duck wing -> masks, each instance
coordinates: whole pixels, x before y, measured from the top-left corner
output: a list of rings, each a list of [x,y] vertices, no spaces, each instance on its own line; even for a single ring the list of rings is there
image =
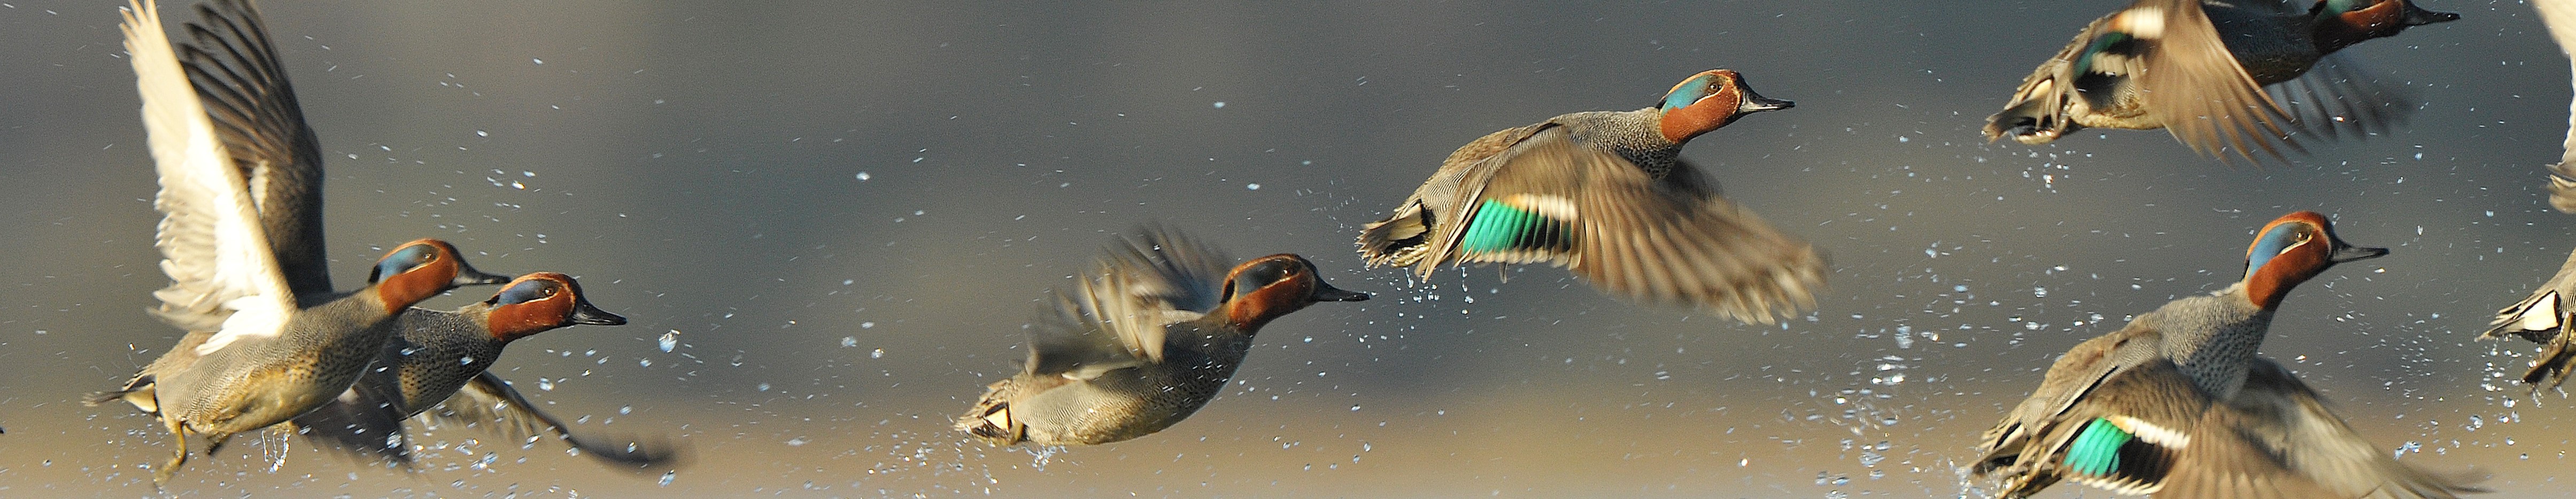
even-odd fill
[[[1133,236],[1124,238],[1095,264],[1072,291],[1057,293],[1057,306],[1032,326],[1030,373],[1047,374],[1077,373],[1073,377],[1087,379],[1107,370],[1162,360],[1166,325],[1195,319],[1222,303],[1221,287],[1232,260],[1221,250],[1170,228],[1151,226],[1139,228]]]
[[[2288,472],[2277,458],[2263,452],[2222,424],[2211,400],[2168,359],[2156,355],[2134,360],[2128,353],[2150,351],[2151,345],[2115,341],[2078,346],[2052,368],[2052,377],[2016,414],[2033,409],[2048,409],[2043,417],[2018,417],[1989,432],[1988,455],[1973,469],[1979,476],[2000,476],[1997,497],[2027,497],[2063,479],[2128,495],[2143,494],[2172,498],[2290,498],[2321,497],[2324,491]]]
[[[1620,156],[1583,145],[1565,127],[1547,127],[1465,172],[1464,185],[1446,205],[1455,207],[1428,239],[1429,254],[1416,271],[1425,274],[1440,261],[1518,264],[1544,262],[1568,267],[1605,291],[1646,302],[1694,304],[1746,322],[1768,323],[1813,306],[1813,293],[1823,286],[1824,260],[1811,245],[1781,233],[1759,217],[1714,194],[1714,188],[1702,181],[1660,181]],[[1699,175],[1694,169],[1676,168],[1670,175]]]
[[[193,41],[177,47],[183,67],[211,121],[213,129],[246,184],[290,289],[299,297],[329,296],[332,292],[322,234],[321,187],[323,183],[321,155],[315,135],[307,123],[259,12],[245,0],[221,0],[197,6],[202,20],[184,26]]]
[[[486,427],[514,439],[525,440],[542,433],[551,433],[588,456],[611,464],[643,470],[664,470],[679,466],[682,454],[677,446],[661,442],[630,441],[621,443],[576,433],[561,420],[545,413],[514,389],[509,382],[488,371],[479,374],[463,388],[437,407],[423,413],[426,417],[445,424]]]
[[[2224,44],[2200,0],[2140,0],[2121,15],[2134,33],[2156,32],[2141,37],[2155,39],[2154,54],[2146,58],[2146,69],[2141,74],[2144,101],[2150,114],[2180,140],[2199,153],[2224,160],[2231,155],[2258,162],[2265,158],[2287,162],[2280,150],[2304,151],[2288,138],[2294,121],[2269,97]]]
[[[2576,101],[2571,101],[2570,129],[2562,147],[2561,161],[2549,167],[2552,174],[2550,179],[2551,203],[2558,210],[2565,213],[2576,213]],[[2576,54],[2576,2],[2557,0],[2544,0],[2532,2],[2563,54]],[[2571,74],[2576,74],[2576,64],[2571,64]]]
[[[1984,455],[1971,471],[1977,475],[1988,475],[2000,470],[2027,469],[2044,464],[2050,437],[2077,405],[2110,380],[2129,369],[2161,360],[2155,351],[2161,332],[2153,326],[2154,314],[2140,316],[2119,330],[2081,342],[2054,360],[2039,386],[1996,425],[1984,433],[1976,449]]]
[[[142,113],[161,186],[154,207],[164,214],[155,242],[163,257],[160,267],[174,282],[153,294],[162,302],[153,312],[165,321],[188,331],[218,331],[197,349],[203,355],[245,338],[278,336],[297,303],[283,277],[246,183],[185,74],[150,2],[127,9],[124,30],[131,64],[137,74]]]
[[[2240,393],[2225,404],[2233,415],[2226,427],[2235,428],[2267,454],[2280,456],[2287,469],[2344,497],[2405,498],[2455,498],[2457,494],[2485,491],[2469,484],[2477,480],[2472,476],[2440,476],[2396,461],[2392,456],[2362,438],[2332,412],[2324,398],[2282,366],[2270,360],[2257,358]]]
[[[402,424],[405,419],[398,370],[386,368],[381,362],[334,400],[293,419],[296,432],[328,449],[360,459],[408,469],[415,461],[409,451],[408,437]],[[388,349],[401,347],[389,344]]]
[[[2403,123],[2414,109],[2411,93],[2401,88],[2383,84],[2368,75],[2367,66],[2361,64],[2357,58],[2338,52],[2328,55],[2300,77],[2272,85],[2271,90],[2276,102],[2284,103],[2298,130],[2317,134],[2332,139],[2345,135],[2360,137],[2386,132]]]

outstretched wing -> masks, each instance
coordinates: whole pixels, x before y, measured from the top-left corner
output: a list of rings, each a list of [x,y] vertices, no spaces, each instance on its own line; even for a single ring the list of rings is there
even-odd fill
[[[2239,420],[2226,425],[2237,428],[2266,453],[2280,456],[2290,470],[2342,497],[2453,498],[2458,494],[2485,491],[2468,484],[2477,480],[2469,476],[2440,476],[2399,462],[2361,437],[2330,410],[2324,399],[2287,369],[2270,360],[2257,358],[2240,393],[2226,404]]]
[[[2576,102],[2571,102],[2570,128],[2562,147],[2562,160],[2551,166],[2551,200],[2553,207],[2564,213],[2576,213]],[[2563,54],[2576,54],[2576,2],[2561,0],[2537,0],[2532,3]],[[2576,76],[2576,63],[2571,63],[2571,74]]]
[[[2299,77],[2270,86],[2276,102],[2283,103],[2299,131],[2313,133],[2331,139],[2346,135],[2361,137],[2388,131],[2404,123],[2415,107],[2407,103],[2415,101],[2405,89],[2384,84],[2369,75],[2366,67],[2355,57],[2339,52],[2327,56]]]
[[[305,120],[261,15],[247,0],[220,0],[196,7],[203,20],[184,26],[193,41],[177,48],[185,71],[207,112],[219,141],[223,144],[248,189],[290,290],[301,297],[328,296],[332,291],[324,250],[321,213],[322,160],[317,140]]]
[[[1521,263],[1545,262],[1565,266],[1610,293],[1648,302],[1693,304],[1748,322],[1769,323],[1813,306],[1813,293],[1822,287],[1825,261],[1809,244],[1779,232],[1757,216],[1718,196],[1702,179],[1658,180],[1622,157],[1582,145],[1565,128],[1544,129],[1486,161],[1496,163],[1473,173],[1455,199],[1457,229],[1432,234],[1430,255],[1422,266],[1453,258],[1460,262]],[[1679,167],[1667,175],[1697,176],[1697,171]]]
[[[2141,74],[2146,109],[2178,139],[2199,153],[2225,160],[2231,155],[2258,162],[2265,158],[2284,161],[2281,149],[2304,151],[2288,138],[2292,120],[2260,87],[2256,80],[2241,66],[2223,42],[2199,0],[2141,0],[2125,12],[2139,23],[2161,25],[2155,55],[2147,58],[2148,66]]]
[[[279,335],[297,303],[283,279],[244,180],[188,81],[150,2],[129,7],[123,27],[142,102],[143,115],[161,186],[154,206],[164,214],[155,243],[163,255],[162,269],[174,282],[154,295],[163,302],[154,312],[167,322],[188,330],[220,331],[199,348],[201,353],[212,352],[243,338]]]

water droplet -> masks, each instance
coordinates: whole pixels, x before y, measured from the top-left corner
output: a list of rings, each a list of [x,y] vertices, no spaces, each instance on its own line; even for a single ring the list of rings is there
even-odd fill
[[[862,171],[855,174],[855,178],[860,181],[866,181],[871,179],[870,173]]]
[[[460,365],[472,365],[476,359],[470,356],[465,356],[460,359]]]
[[[856,346],[857,341],[854,337],[846,336],[840,340],[840,346],[846,348]]]
[[[1212,107],[1220,109],[1225,107],[1228,103],[1221,101],[1217,101],[1212,103]]]
[[[678,344],[677,337],[680,333],[678,330],[671,330],[659,337],[658,342],[659,350],[666,353],[673,351]]]
[[[666,471],[660,478],[658,484],[661,486],[667,486],[671,484],[675,477],[675,471]]]
[[[884,358],[885,350],[881,348],[872,350],[870,355],[872,359],[877,358]]]

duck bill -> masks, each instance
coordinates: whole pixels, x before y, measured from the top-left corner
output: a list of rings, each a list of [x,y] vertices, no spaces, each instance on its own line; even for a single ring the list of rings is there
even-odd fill
[[[513,281],[515,277],[486,273],[464,264],[460,258],[458,273],[456,277],[450,281],[451,286],[460,286],[494,284],[505,284]]]
[[[2461,16],[2456,13],[2431,11],[2414,5],[2412,1],[2402,2],[2404,11],[2402,21],[2407,26],[2416,26],[2458,20]]]
[[[1315,289],[1312,296],[1315,301],[1322,302],[1351,302],[1368,300],[1372,295],[1365,293],[1342,290],[1334,287],[1318,279],[1315,283]]]
[[[1746,113],[1790,109],[1796,104],[1792,101],[1764,97],[1754,92],[1749,86],[1743,87],[1745,97],[1743,102],[1738,109],[1738,113]]]
[[[2385,256],[2391,252],[2387,248],[2365,247],[2358,247],[2339,244],[2328,257],[2330,261],[2336,263],[2343,263]]]
[[[623,317],[597,308],[586,300],[577,300],[569,322],[575,324],[600,325],[608,326],[627,324],[627,319]]]

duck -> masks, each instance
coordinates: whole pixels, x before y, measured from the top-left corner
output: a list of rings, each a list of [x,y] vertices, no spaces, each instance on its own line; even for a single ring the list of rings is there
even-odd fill
[[[166,483],[189,458],[188,433],[205,436],[209,456],[218,451],[231,436],[283,423],[336,398],[332,395],[346,390],[373,363],[375,355],[396,332],[393,318],[399,310],[454,287],[481,283],[494,277],[473,269],[444,241],[421,239],[398,247],[380,260],[376,283],[310,307],[293,308],[284,295],[243,293],[244,288],[279,294],[283,289],[272,274],[267,286],[243,286],[214,277],[244,269],[213,269],[219,265],[186,260],[166,251],[163,264],[176,282],[157,296],[186,296],[188,301],[164,301],[164,312],[179,304],[211,302],[216,305],[188,323],[189,333],[117,389],[91,396],[91,406],[121,400],[158,419],[173,436],[176,455],[155,472],[156,483]]]
[[[1030,327],[1029,356],[1020,373],[992,384],[953,426],[973,438],[996,446],[1030,443],[1045,446],[1097,445],[1139,438],[1176,425],[1214,398],[1245,359],[1256,333],[1269,322],[1319,302],[1363,302],[1372,295],[1338,289],[1322,280],[1314,264],[1297,254],[1277,254],[1235,263],[1217,248],[1169,228],[1144,227],[1109,250],[1071,290],[1061,290]]]
[[[2524,299],[2499,311],[2478,339],[2495,340],[2509,336],[2518,337],[2543,345],[2542,350],[2520,377],[2521,381],[2539,391],[2543,380],[2549,381],[2549,388],[2562,386],[2576,365],[2576,335],[2571,335],[2566,326],[2576,319],[2576,304],[2563,304],[2561,296],[2576,296],[2576,252],[2571,254],[2554,276]]]
[[[2576,292],[2576,251],[2569,257],[2549,280],[2522,300],[2499,311],[2479,338],[2483,340],[2515,336],[2544,345],[2520,379],[2536,392],[2547,379],[2551,388],[2562,387],[2572,369],[2576,369],[2576,337],[2571,337],[2565,325],[2576,318],[2576,309],[2562,303],[2561,296]],[[2563,213],[2576,213],[2576,121],[2571,121],[2561,161],[2547,166],[2551,206]],[[2562,50],[2576,47],[2576,4],[2561,2],[2536,2],[2533,6]]]
[[[1357,243],[1367,266],[1410,267],[1417,278],[1428,278],[1441,266],[1468,263],[1526,264],[1543,262],[1568,268],[1600,290],[1638,301],[1693,305],[1748,323],[1772,323],[1811,308],[1824,279],[1826,261],[1810,244],[1785,234],[1719,195],[1715,186],[1678,153],[1688,141],[1753,113],[1789,109],[1794,102],[1759,96],[1736,70],[1716,69],[1694,74],[1671,88],[1657,106],[1629,111],[1594,111],[1563,114],[1536,124],[1493,132],[1460,147],[1419,187],[1384,219],[1363,225]]]
[[[2550,202],[2553,208],[2563,213],[2576,214],[2576,118],[2571,118],[2571,124],[2563,144],[2561,161],[2548,165],[2546,169]],[[2576,49],[2576,4],[2553,2],[2535,2],[2531,4],[2540,16],[2555,42],[2564,53]],[[2571,103],[2571,112],[2576,112],[2576,103]],[[2571,70],[2576,72],[2576,63],[2571,63]]]
[[[373,367],[337,399],[292,420],[299,433],[322,442],[326,448],[411,469],[413,462],[402,422],[442,404],[455,406],[432,414],[437,421],[462,426],[490,426],[523,440],[541,429],[553,433],[597,460],[638,468],[668,465],[675,455],[669,449],[640,444],[624,446],[600,445],[597,438],[573,434],[561,421],[538,410],[505,381],[487,370],[510,342],[540,333],[574,325],[622,326],[627,320],[593,306],[573,276],[552,272],[536,272],[517,277],[489,299],[449,311],[412,308],[397,317],[399,335],[383,348]]]
[[[161,187],[153,205],[163,213],[155,243],[172,284],[153,294],[160,303],[150,313],[188,333],[119,389],[91,397],[93,403],[122,400],[159,419],[174,436],[175,457],[155,470],[155,485],[166,483],[189,458],[188,434],[204,435],[211,455],[234,435],[275,425],[327,402],[350,385],[394,332],[389,319],[415,303],[458,286],[503,283],[509,278],[472,269],[449,242],[423,238],[395,247],[379,260],[368,286],[347,293],[331,290],[320,235],[319,154],[255,9],[246,2],[227,0],[198,7],[204,22],[188,25],[198,44],[174,45],[168,39],[153,1],[129,3],[121,26],[143,104],[142,114]]]
[[[2007,136],[2022,144],[2041,145],[2083,128],[2164,129],[2201,155],[2228,161],[2238,158],[2257,163],[2284,160],[2282,149],[2305,152],[2293,136],[2302,131],[2331,137],[2344,132],[2363,134],[2387,128],[2414,108],[2403,91],[2378,84],[2339,50],[2371,39],[2394,36],[2411,27],[2458,20],[2459,14],[2424,10],[2410,0],[2318,0],[2305,10],[2273,0],[2226,2],[2210,0],[2141,0],[2095,21],[2025,79],[2003,110],[1991,116],[1982,132],[1990,142]],[[2297,107],[2291,111],[2262,89],[2273,85]]]
[[[2242,280],[2214,293],[2180,298],[2135,318],[2118,330],[2080,343],[2052,363],[2039,387],[1983,436],[1971,474],[2000,481],[1996,497],[2027,497],[2065,479],[2120,494],[2168,497],[2446,497],[2478,491],[2463,478],[2434,474],[2399,462],[2369,443],[2335,414],[2324,398],[2280,363],[2256,355],[2279,306],[2293,288],[2336,265],[2386,255],[2387,249],[2353,246],[2337,236],[2329,219],[2315,211],[2297,211],[2269,222],[2248,248]]]

